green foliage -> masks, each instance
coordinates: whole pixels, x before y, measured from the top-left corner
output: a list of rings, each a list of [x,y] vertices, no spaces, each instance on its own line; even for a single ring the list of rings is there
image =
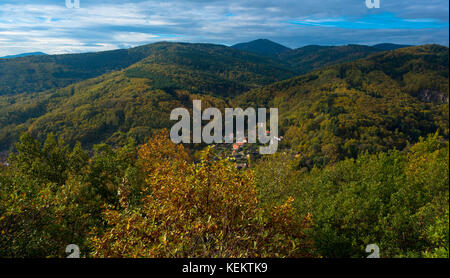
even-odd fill
[[[311,221],[310,217],[298,218],[294,211],[291,198],[281,205],[263,208],[259,206],[252,172],[240,172],[227,159],[213,160],[211,149],[204,153],[201,164],[192,163],[183,147],[171,143],[166,132],[154,136],[148,143],[140,147],[138,156],[134,142],[115,150],[104,144],[95,146],[95,154],[87,156],[78,143],[71,152],[62,142],[58,143],[51,134],[42,146],[33,138],[25,133],[17,145],[18,154],[11,157],[11,166],[0,171],[0,257],[63,257],[66,245],[75,244],[80,246],[83,256],[108,257],[293,257],[312,256],[311,241],[305,234]],[[49,165],[55,166],[61,166],[49,170]]]
[[[406,48],[374,55],[366,59],[334,66],[254,90],[239,96],[233,100],[233,105],[239,107],[278,107],[280,116],[281,134],[285,136],[284,145],[298,153],[297,163],[299,168],[321,167],[348,158],[356,158],[358,154],[367,151],[371,153],[384,152],[392,148],[402,149],[418,141],[419,137],[438,131],[447,139],[448,135],[448,61],[448,47],[428,46]],[[418,88],[408,81],[416,76],[424,76]]]
[[[71,152],[66,145],[57,142],[54,136],[49,135],[43,146],[28,134],[23,134],[17,146],[18,154],[10,157],[11,166],[1,171],[0,184],[0,229],[2,234],[0,242],[0,257],[51,257],[64,255],[64,249],[68,242],[79,242],[82,247],[83,234],[89,224],[88,211],[73,202],[79,198],[75,192],[77,191],[76,176],[86,162],[86,154],[77,148]]]
[[[369,244],[376,243],[380,248],[381,257],[430,256],[448,256],[448,225],[449,191],[448,184],[449,150],[448,143],[436,135],[426,138],[404,152],[394,150],[373,155],[363,154],[354,159],[347,159],[322,169],[314,168],[310,172],[294,174],[292,167],[284,172],[290,172],[290,178],[270,166],[281,162],[264,162],[256,168],[256,177],[273,176],[272,181],[257,179],[259,192],[272,192],[262,196],[277,196],[280,201],[291,196],[295,197],[295,207],[300,215],[311,214],[314,221],[312,236],[318,253],[325,257],[365,257],[365,247]],[[273,158],[277,161],[286,161],[286,158]]]
[[[145,180],[142,190],[143,194],[143,205],[138,207],[130,206],[127,198],[129,189],[126,183],[123,187],[120,208],[112,208],[105,210],[104,215],[109,227],[105,233],[92,238],[95,257],[273,257],[311,256],[310,245],[304,234],[308,220],[302,222],[296,217],[290,204],[292,200],[280,206],[265,211],[258,207],[258,202],[251,172],[241,172],[235,169],[234,165],[226,160],[213,161],[211,149],[205,150],[201,163],[195,164],[188,162],[188,157],[182,146],[177,146],[170,141],[167,132],[156,135],[146,144],[141,147],[139,153],[139,161]]]
[[[436,222],[429,226],[427,230],[427,237],[432,241],[433,247],[431,251],[425,251],[423,254],[424,257],[429,258],[449,258],[449,212],[447,207],[446,213],[442,216],[436,216]]]
[[[23,134],[17,146],[17,154],[10,157],[10,166],[0,170],[0,257],[62,257],[65,253],[65,247],[72,243],[79,245],[83,254],[88,254],[87,237],[92,228],[102,229],[103,223],[101,216],[102,206],[106,204],[114,205],[119,203],[117,191],[124,179],[131,182],[132,194],[130,198],[134,203],[138,203],[140,198],[139,194],[140,178],[135,167],[136,146],[133,142],[119,149],[114,150],[107,146],[101,145],[95,147],[96,153],[92,158],[81,147],[79,143],[71,150],[61,140],[57,140],[53,135],[49,135],[42,147],[39,142],[28,134]]]
[[[98,76],[113,71],[125,68],[133,64],[146,57],[151,50],[148,46],[143,46],[127,50],[125,49],[92,53],[57,55],[30,56],[11,59],[0,59],[0,95],[11,95],[23,93],[32,93],[64,87],[70,84]]]
[[[103,142],[115,145],[126,144],[126,138],[132,136],[140,143],[144,143],[154,129],[170,128],[169,114],[172,109],[178,107],[190,107],[192,98],[207,99],[214,103],[223,103],[242,107],[253,106],[279,107],[281,121],[281,132],[286,137],[285,144],[302,155],[297,161],[300,167],[322,166],[365,151],[375,152],[384,151],[394,147],[402,149],[420,137],[438,130],[448,138],[448,48],[432,45],[407,48],[376,54],[366,59],[334,66],[261,88],[257,87],[294,76],[297,71],[291,70],[274,60],[216,45],[159,43],[143,47],[145,58],[123,70],[107,74],[59,89],[39,93],[0,97],[0,150],[7,150],[18,138],[21,133],[27,131],[43,141],[49,132],[61,137],[72,146],[78,140],[86,147]],[[324,49],[321,55],[333,61],[340,61],[333,51],[357,55],[366,48],[359,46],[348,46],[342,49]],[[320,62],[317,68],[328,64]]]
[[[364,257],[366,244],[378,244],[382,257],[448,257],[448,174],[449,164],[448,129],[448,48],[434,45],[427,45],[374,54],[368,58],[336,65],[283,81],[304,69],[308,70],[367,56],[373,50],[359,46],[329,48],[311,47],[296,51],[299,57],[286,55],[284,62],[215,45],[160,43],[129,50],[94,54],[30,57],[0,62],[0,69],[7,74],[0,78],[0,86],[7,95],[0,96],[0,150],[11,150],[8,166],[0,164],[0,257],[62,257],[67,244],[78,243],[84,256],[105,257],[303,257],[318,255],[324,257]],[[192,163],[187,150],[168,141],[167,134],[152,134],[156,130],[171,126],[170,111],[177,107],[190,107],[193,99],[202,99],[204,107],[278,107],[280,114],[280,133],[283,137],[278,154],[252,162],[254,169],[238,170],[230,160],[215,157],[211,149],[198,153],[201,163]],[[9,85],[4,82],[18,71],[28,72]]]
[[[326,46],[310,45],[290,51],[286,51],[282,52],[278,55],[280,60],[290,65],[294,69],[303,74],[317,69],[340,63],[347,62],[363,58],[375,53],[380,52],[380,49],[368,46],[360,45],[332,46]]]
[[[61,137],[71,145],[78,141],[91,148],[93,144],[104,142],[117,145],[126,143],[126,138],[131,136],[143,144],[154,129],[169,128],[172,123],[169,119],[170,112],[173,108],[192,105],[191,99],[195,96],[202,99],[218,99],[223,102],[227,98],[247,91],[252,88],[265,85],[294,76],[295,72],[277,62],[265,57],[241,52],[224,46],[204,44],[158,43],[129,50],[131,57],[135,51],[141,52],[139,62],[134,61],[133,65],[125,64],[122,71],[116,71],[62,88],[31,94],[41,89],[31,90],[26,94],[0,96],[0,150],[8,150],[23,132],[29,132],[41,140],[45,139],[46,134],[53,133]],[[95,60],[110,52],[86,55]]]

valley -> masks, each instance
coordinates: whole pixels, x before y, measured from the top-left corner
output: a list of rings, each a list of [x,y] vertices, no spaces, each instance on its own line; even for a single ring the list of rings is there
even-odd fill
[[[363,258],[368,245],[377,244],[382,257],[448,257],[449,77],[449,47],[432,44],[413,46],[389,44],[329,46],[311,45],[292,49],[268,40],[257,40],[228,47],[216,44],[160,42],[133,48],[94,53],[27,56],[0,60],[0,257],[64,257],[67,243],[76,243],[84,257],[158,258],[193,257],[257,258],[264,257],[327,258]],[[217,108],[221,114],[229,107],[278,109],[277,152],[268,156],[258,153],[259,144],[250,144],[246,139],[228,144],[175,144],[169,137],[169,130],[176,123],[169,118],[174,108],[185,108],[192,116],[194,100],[200,100],[203,108]]]

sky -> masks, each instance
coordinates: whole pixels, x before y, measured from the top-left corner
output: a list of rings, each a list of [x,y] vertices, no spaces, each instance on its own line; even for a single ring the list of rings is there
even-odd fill
[[[80,7],[68,8],[65,0],[0,0],[0,56],[31,52],[41,52],[52,54],[90,52],[132,47],[160,41],[170,41],[212,43],[230,45],[262,38],[269,39],[293,48],[314,44],[318,45],[375,44],[383,42],[414,45],[433,43],[449,46],[449,0],[380,0],[380,7],[369,9],[366,5],[366,0],[174,0],[159,1],[139,0],[80,0]]]

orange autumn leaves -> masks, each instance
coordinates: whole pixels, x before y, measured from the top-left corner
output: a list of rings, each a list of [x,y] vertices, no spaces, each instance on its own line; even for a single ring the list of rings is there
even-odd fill
[[[252,171],[240,171],[235,169],[234,164],[227,160],[217,158],[211,148],[205,150],[200,163],[195,164],[190,161],[187,153],[181,145],[175,145],[169,140],[167,131],[163,131],[155,136],[139,150],[138,164],[145,181],[141,189],[143,196],[141,206],[131,206],[127,199],[128,191],[125,179],[119,190],[120,207],[110,207],[103,212],[109,228],[91,238],[94,257],[288,257],[297,257],[312,256],[311,243],[304,233],[311,222],[310,218],[300,219],[293,210],[291,197],[283,206],[271,208],[262,208],[258,202],[254,178]]]

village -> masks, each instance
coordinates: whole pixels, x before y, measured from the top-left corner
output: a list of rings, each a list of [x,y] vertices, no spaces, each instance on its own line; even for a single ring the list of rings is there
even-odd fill
[[[263,145],[255,143],[253,144],[248,142],[248,138],[244,137],[242,141],[234,143],[227,143],[219,144],[215,145],[215,149],[218,155],[224,157],[228,157],[231,161],[235,162],[235,167],[238,169],[245,169],[251,167],[251,163],[257,160],[263,156],[259,151],[259,147]],[[279,142],[283,140],[282,136],[278,137],[272,136],[270,140],[270,145],[275,140]],[[269,135],[270,131],[266,131],[266,135]]]

